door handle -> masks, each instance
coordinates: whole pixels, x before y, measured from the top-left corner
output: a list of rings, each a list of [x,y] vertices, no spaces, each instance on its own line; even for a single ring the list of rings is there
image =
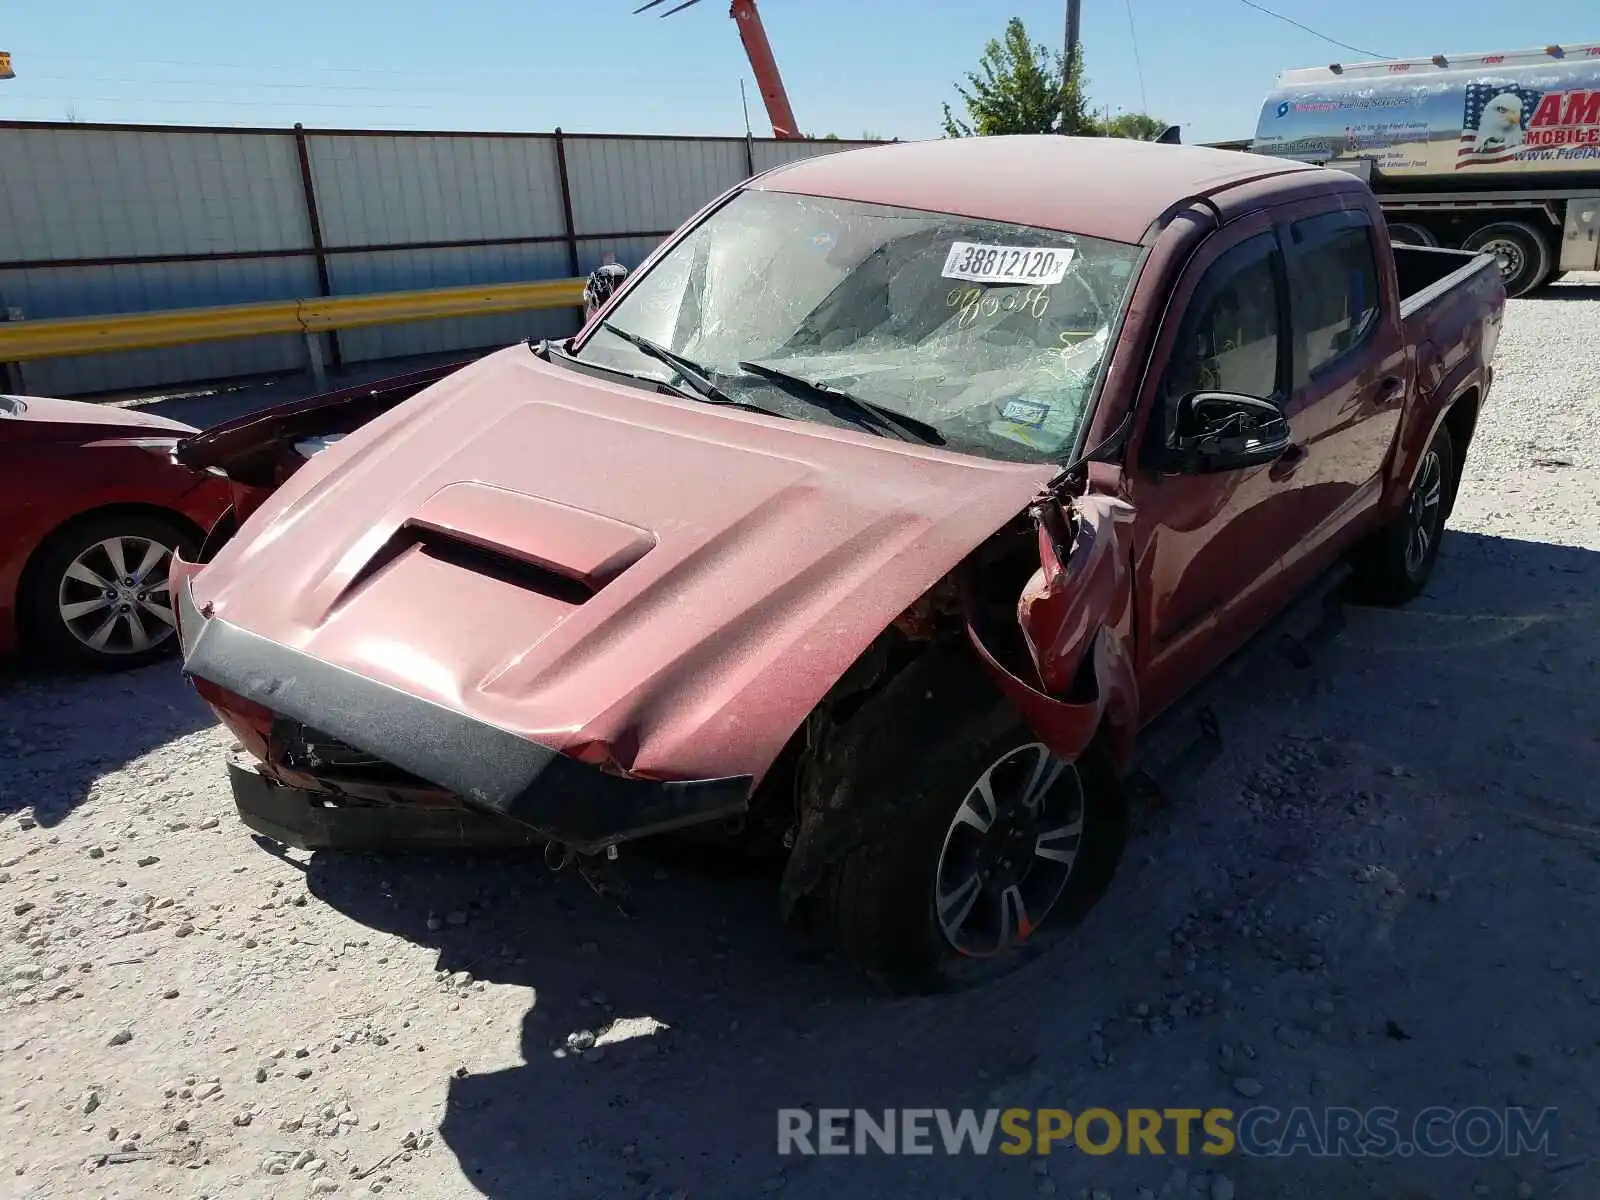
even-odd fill
[[[1269,469],[1269,478],[1273,480],[1284,480],[1295,472],[1308,454],[1302,445],[1291,443]]]

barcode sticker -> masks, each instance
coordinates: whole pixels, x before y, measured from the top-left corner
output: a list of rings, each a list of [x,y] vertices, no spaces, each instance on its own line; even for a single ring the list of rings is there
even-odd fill
[[[943,277],[982,283],[1036,285],[1050,286],[1061,282],[1075,254],[1071,248],[1038,248],[954,242],[949,250],[942,272]]]

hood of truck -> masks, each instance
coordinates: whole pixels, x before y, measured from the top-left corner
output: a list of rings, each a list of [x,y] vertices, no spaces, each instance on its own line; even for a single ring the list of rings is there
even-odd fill
[[[1022,510],[1054,472],[1052,465],[1001,463],[827,426],[711,406],[576,372],[517,346],[481,359],[370,423],[308,462],[192,580],[194,601],[208,616],[533,741],[647,777],[690,779],[762,774],[806,714],[876,635],[967,555]]]

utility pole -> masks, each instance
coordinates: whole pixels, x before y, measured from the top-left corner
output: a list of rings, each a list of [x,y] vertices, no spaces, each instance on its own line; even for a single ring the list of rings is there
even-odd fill
[[[1080,0],[1066,0],[1065,48],[1063,70],[1063,122],[1062,133],[1071,132],[1066,128],[1067,100],[1071,93],[1071,86],[1073,78],[1073,68],[1079,43],[1080,17]]]

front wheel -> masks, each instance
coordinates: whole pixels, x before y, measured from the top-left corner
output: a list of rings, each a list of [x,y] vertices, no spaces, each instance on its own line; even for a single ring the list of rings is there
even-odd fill
[[[1109,882],[1121,848],[1126,825],[1120,791],[1098,746],[1073,763],[1062,762],[1044,746],[964,652],[930,673],[911,706],[896,705],[890,722],[870,706],[856,719],[874,725],[871,755],[847,789],[893,788],[893,818],[859,840],[833,868],[824,884],[823,906],[832,938],[861,969],[897,993],[933,992],[969,986],[1012,971],[1044,949],[1052,938],[1087,913]]]
[[[1454,480],[1454,448],[1448,431],[1441,427],[1424,453],[1402,512],[1355,552],[1353,588],[1358,599],[1375,604],[1390,606],[1407,602],[1422,592],[1430,577],[1438,555]]]
[[[99,669],[124,669],[147,665],[176,649],[176,620],[169,588],[169,574],[175,550],[192,559],[200,540],[193,533],[170,521],[142,514],[107,513],[70,525],[53,535],[30,570],[25,598],[28,640],[54,656]]]

